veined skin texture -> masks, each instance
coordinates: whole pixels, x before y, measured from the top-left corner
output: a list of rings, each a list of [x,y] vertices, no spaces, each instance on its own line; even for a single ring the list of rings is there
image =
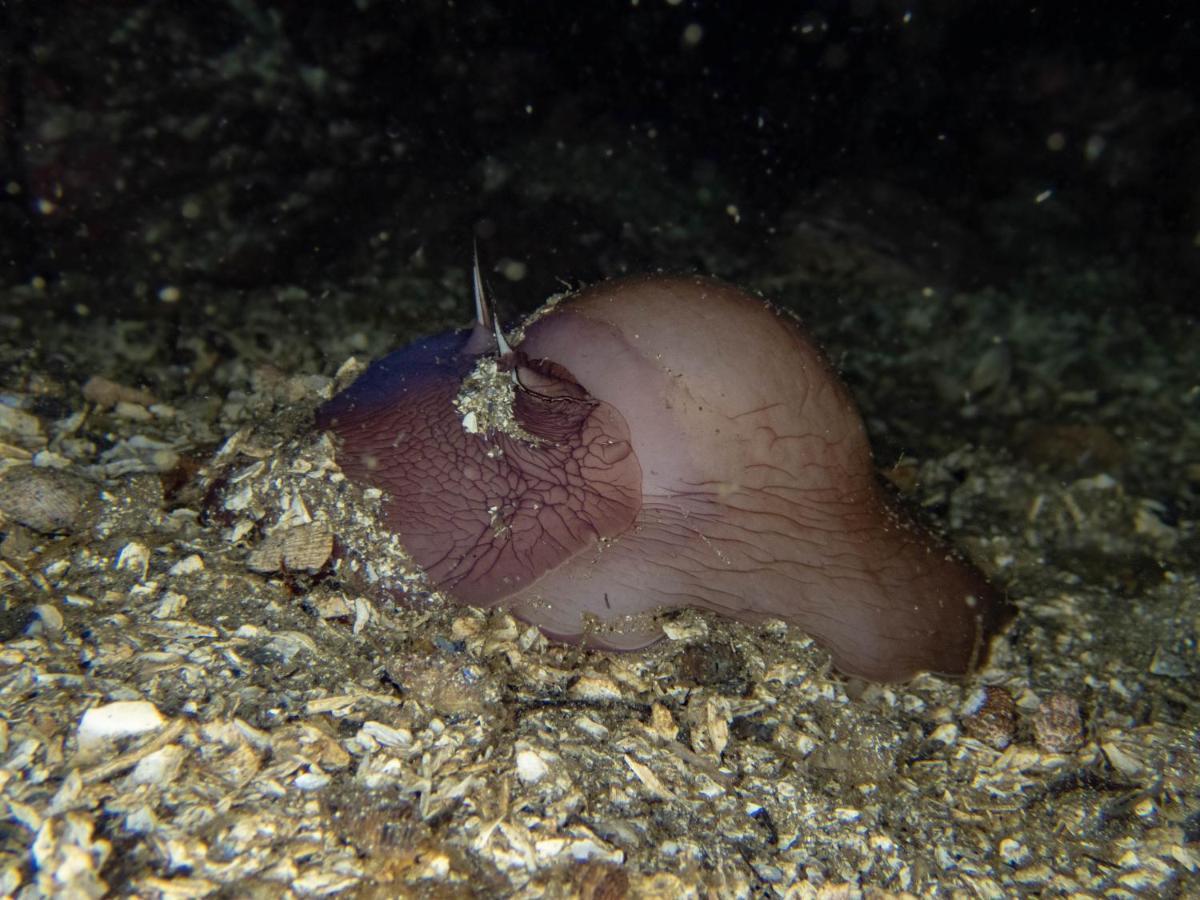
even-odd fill
[[[797,625],[830,651],[839,670],[877,681],[901,681],[923,671],[962,676],[982,664],[991,640],[1013,610],[976,569],[912,520],[880,486],[860,416],[847,389],[800,324],[765,301],[718,281],[699,277],[642,276],[595,284],[533,316],[521,342],[499,362],[516,375],[512,413],[520,428],[469,433],[454,402],[482,344],[478,330],[424,339],[384,358],[318,412],[318,426],[338,435],[338,461],[349,478],[385,491],[385,521],[435,585],[462,604],[503,605],[555,638],[622,650],[641,648],[661,636],[653,614],[672,608],[693,606],[754,623],[776,617]]]

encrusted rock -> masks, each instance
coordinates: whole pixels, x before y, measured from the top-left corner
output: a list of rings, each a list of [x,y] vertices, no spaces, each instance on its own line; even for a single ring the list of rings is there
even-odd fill
[[[1082,746],[1084,737],[1081,713],[1078,703],[1068,694],[1061,692],[1055,692],[1044,698],[1032,718],[1032,723],[1035,739],[1039,748],[1045,752],[1058,753],[1070,753]]]
[[[1016,730],[1016,705],[1011,693],[1005,688],[998,686],[986,686],[972,693],[964,703],[962,725],[967,734],[996,749],[1005,749],[1011,743]]]
[[[47,534],[73,533],[85,527],[94,516],[95,487],[87,480],[56,469],[28,467],[20,467],[6,471],[0,479],[0,514],[35,531]]]

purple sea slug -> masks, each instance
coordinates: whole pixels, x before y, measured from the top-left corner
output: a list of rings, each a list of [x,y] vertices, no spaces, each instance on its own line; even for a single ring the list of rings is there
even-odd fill
[[[861,418],[847,389],[813,341],[793,318],[759,298],[710,278],[647,275],[608,281],[551,301],[531,317],[512,348],[493,324],[476,266],[477,320],[474,329],[422,339],[382,359],[318,411],[317,426],[336,435],[339,463],[348,479],[383,490],[385,522],[438,589],[462,604],[506,607],[553,638],[624,651],[644,647],[662,636],[656,613],[691,606],[752,623],[775,617],[794,624],[826,648],[840,671],[878,681],[903,681],[922,671],[962,676],[978,668],[1013,609],[974,567],[902,512],[880,485]],[[493,395],[481,406],[471,406],[471,390],[487,382]]]

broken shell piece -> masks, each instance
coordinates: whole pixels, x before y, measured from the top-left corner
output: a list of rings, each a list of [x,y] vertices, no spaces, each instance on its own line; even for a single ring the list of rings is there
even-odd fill
[[[322,772],[306,772],[299,775],[294,779],[294,783],[301,791],[313,791],[322,789],[327,786],[331,780],[330,776]]]
[[[283,571],[316,573],[326,564],[333,552],[333,535],[324,522],[314,522],[309,524],[278,530],[269,535],[260,546],[251,552],[247,558],[247,565],[252,571],[267,573]]]
[[[1101,749],[1111,766],[1117,771],[1128,778],[1135,779],[1141,776],[1146,768],[1140,759],[1127,751],[1115,741],[1106,741],[1101,744]]]
[[[142,758],[131,773],[128,780],[130,785],[136,786],[140,784],[165,785],[173,781],[178,773],[187,754],[183,748],[172,743]]]
[[[80,751],[92,750],[109,741],[141,734],[161,728],[165,721],[153,703],[146,701],[118,701],[87,710],[82,716],[77,731],[77,740]]]
[[[349,617],[355,613],[350,601],[342,594],[329,594],[311,598],[311,606],[315,613],[322,619],[329,619]]]
[[[34,609],[35,618],[26,630],[26,634],[33,635],[46,633],[57,634],[63,630],[64,620],[61,612],[52,604],[38,604]]]
[[[359,736],[360,740],[364,737],[387,748],[395,748],[404,749],[410,747],[414,741],[411,731],[406,728],[395,728],[376,721],[369,721],[364,723],[360,729]]]
[[[283,513],[276,527],[283,529],[294,529],[302,525],[310,524],[313,520],[299,492],[295,492],[283,502]]]
[[[20,896],[100,898],[109,894],[109,885],[99,876],[112,852],[111,842],[95,836],[95,824],[89,814],[73,810],[60,817],[49,818],[43,822],[30,848],[30,854],[34,867],[34,879],[25,885]]]
[[[139,579],[145,579],[148,570],[150,551],[146,546],[137,542],[130,542],[123,547],[118,556],[115,566],[116,570],[125,570],[139,573]]]
[[[6,472],[0,480],[0,514],[35,531],[47,534],[72,533],[83,528],[94,515],[94,501],[97,491],[90,482],[62,471],[30,467],[17,467]]]
[[[571,699],[588,701],[596,703],[613,702],[619,701],[622,695],[619,687],[610,679],[605,676],[592,673],[584,673],[569,687],[568,694]]]

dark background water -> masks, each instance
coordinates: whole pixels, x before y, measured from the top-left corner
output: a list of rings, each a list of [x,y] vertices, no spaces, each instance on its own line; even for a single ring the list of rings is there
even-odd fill
[[[780,261],[780,238],[802,225],[857,234],[956,286],[1000,282],[1045,264],[1121,264],[1137,274],[1146,300],[1177,307],[1200,270],[1200,123],[1196,117],[1200,19],[1185,2],[1117,4],[854,0],[764,5],[648,1],[600,4],[389,2],[94,3],[38,0],[0,5],[4,201],[0,218],[0,277],[11,282],[86,274],[145,287],[129,304],[152,302],[156,285],[259,287],[464,264],[473,237],[481,238],[485,256],[519,262],[533,303],[556,284],[645,267],[700,269],[743,280]]]

